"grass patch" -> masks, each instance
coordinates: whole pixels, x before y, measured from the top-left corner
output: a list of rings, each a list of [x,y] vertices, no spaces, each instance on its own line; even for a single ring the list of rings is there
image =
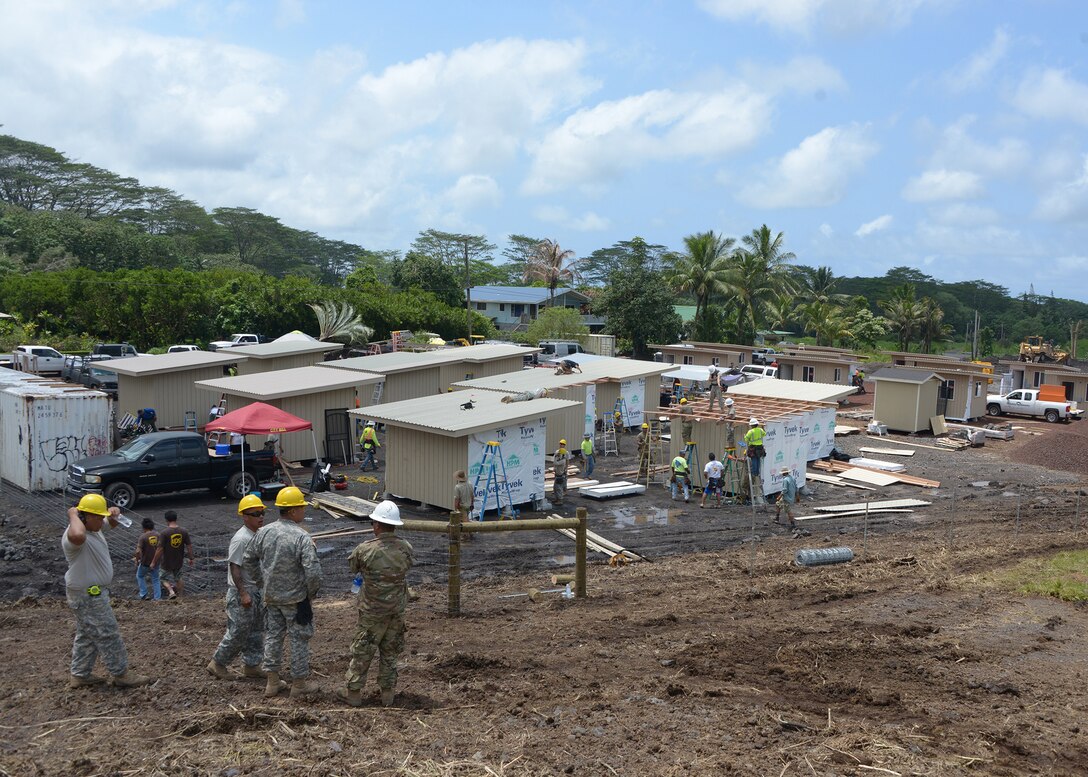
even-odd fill
[[[998,575],[994,582],[1022,593],[1052,596],[1064,601],[1088,601],[1088,551],[1070,551],[1060,553],[1050,558],[1028,560],[1005,572]]]

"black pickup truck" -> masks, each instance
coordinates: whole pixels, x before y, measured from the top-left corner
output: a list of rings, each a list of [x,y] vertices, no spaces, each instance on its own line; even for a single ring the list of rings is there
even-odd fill
[[[223,456],[212,456],[202,435],[191,432],[155,432],[138,437],[109,454],[82,459],[69,466],[67,484],[69,490],[78,493],[102,493],[110,503],[122,508],[132,508],[141,495],[173,492],[191,489],[225,489],[229,496],[239,498],[256,489],[259,482],[268,480],[278,465],[271,450],[247,451],[244,456],[245,471],[242,470],[242,454],[238,452]]]

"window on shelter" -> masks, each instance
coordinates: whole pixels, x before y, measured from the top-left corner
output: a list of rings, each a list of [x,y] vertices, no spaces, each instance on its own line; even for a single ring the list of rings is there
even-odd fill
[[[683,365],[689,365],[693,364],[694,358],[693,356],[685,355],[683,358]]]
[[[954,400],[955,381],[953,380],[943,380],[939,388],[939,399]]]
[[[841,377],[842,368],[834,368],[834,378],[833,382],[838,383],[841,381]]]
[[[802,382],[815,382],[815,367],[810,365],[802,366]]]
[[[1043,372],[1038,371],[1033,371],[1033,388],[1038,388],[1042,383]]]
[[[476,309],[479,311],[486,311],[487,307],[487,303],[485,302],[477,302],[476,305]]]

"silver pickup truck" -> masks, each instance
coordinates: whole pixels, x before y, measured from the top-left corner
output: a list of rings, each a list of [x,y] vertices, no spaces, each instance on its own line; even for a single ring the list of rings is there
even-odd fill
[[[1084,413],[1068,401],[1050,401],[1039,398],[1040,391],[1036,389],[1019,389],[1004,395],[987,395],[987,413],[992,416],[1011,414],[1046,418],[1046,422],[1055,423],[1060,420],[1069,420],[1078,418]]]

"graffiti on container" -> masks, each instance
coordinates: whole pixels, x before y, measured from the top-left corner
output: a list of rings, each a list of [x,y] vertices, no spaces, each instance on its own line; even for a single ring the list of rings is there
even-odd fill
[[[49,471],[60,472],[66,471],[69,465],[84,458],[109,452],[109,445],[106,439],[93,436],[83,436],[65,435],[41,441],[40,446],[41,457]]]

